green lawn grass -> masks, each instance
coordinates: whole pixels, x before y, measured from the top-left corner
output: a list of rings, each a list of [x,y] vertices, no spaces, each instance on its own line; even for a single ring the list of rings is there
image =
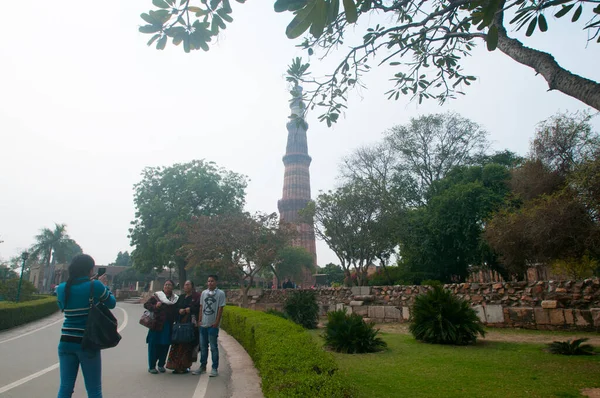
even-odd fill
[[[381,334],[388,345],[387,351],[370,354],[334,354],[342,372],[353,382],[357,398],[398,397],[579,397],[581,388],[600,388],[600,355],[572,357],[553,355],[544,350],[544,344],[487,342],[465,347],[434,345],[417,342],[411,335],[397,334]],[[313,331],[313,335],[322,345],[321,331]]]

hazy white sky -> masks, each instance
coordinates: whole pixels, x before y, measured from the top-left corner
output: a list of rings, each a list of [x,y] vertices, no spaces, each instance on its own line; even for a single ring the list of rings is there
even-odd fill
[[[31,245],[40,228],[66,222],[69,234],[102,265],[113,261],[119,251],[131,250],[127,236],[130,221],[134,219],[133,188],[145,166],[162,166],[203,158],[250,177],[246,207],[252,211],[273,212],[282,193],[284,155],[287,132],[285,126],[289,112],[284,73],[293,56],[306,56],[283,33],[292,15],[274,13],[272,0],[252,0],[245,4],[233,3],[234,22],[210,51],[185,54],[181,48],[169,47],[163,52],[145,46],[150,36],[138,33],[139,14],[152,8],[150,0],[53,2],[32,0],[18,4],[20,18],[4,18],[0,29],[0,109],[0,241],[0,258],[7,259]],[[536,123],[559,111],[587,109],[582,103],[557,92],[548,92],[544,80],[499,52],[489,53],[481,48],[463,65],[480,80],[466,88],[467,95],[442,107],[432,101],[419,106],[405,98],[395,102],[385,100],[389,75],[377,69],[365,80],[369,88],[351,95],[348,112],[333,129],[316,121],[317,112],[310,115],[308,132],[313,196],[334,186],[340,159],[357,147],[380,140],[382,131],[422,114],[453,110],[487,127],[495,150],[507,148],[525,155]],[[552,52],[563,67],[596,81],[600,80],[600,44],[586,44],[586,34],[564,21],[558,23],[551,19],[549,33],[537,34],[527,44]],[[322,242],[317,243],[319,265],[337,260]],[[330,63],[321,64],[313,56],[313,74],[322,76]]]

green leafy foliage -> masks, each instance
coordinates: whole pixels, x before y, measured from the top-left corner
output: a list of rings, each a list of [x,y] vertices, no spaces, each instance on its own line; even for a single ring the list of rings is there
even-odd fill
[[[159,270],[174,263],[178,266],[179,277],[184,281],[186,263],[185,256],[178,253],[185,240],[182,224],[188,222],[194,217],[237,212],[243,207],[245,200],[246,177],[219,167],[215,163],[202,160],[195,160],[187,163],[175,164],[168,167],[148,167],[143,170],[141,181],[134,185],[134,203],[136,211],[129,237],[135,249],[132,253],[134,267],[141,272],[149,272],[154,269]]]
[[[379,268],[376,272],[369,276],[368,285],[373,286],[398,285],[403,284],[408,281],[410,285],[410,275],[407,275],[407,271],[403,267],[395,266],[385,267],[385,269]]]
[[[56,297],[44,297],[46,298],[17,303],[0,302],[0,330],[6,329],[21,325],[32,321],[37,320],[54,313],[59,310],[57,303]]]
[[[397,245],[388,228],[394,218],[389,213],[382,211],[382,203],[373,199],[372,193],[366,185],[356,181],[350,181],[335,190],[322,193],[301,212],[302,216],[314,221],[316,235],[327,243],[330,248],[337,256],[344,272],[349,275],[352,269],[356,274],[356,284],[361,285],[367,285],[367,266],[377,258],[393,252],[393,248]]]
[[[449,175],[433,184],[428,191],[430,197],[426,206],[422,206],[407,213],[405,228],[400,230],[400,243],[402,255],[401,264],[422,279],[436,279],[447,283],[457,280],[463,280],[467,277],[470,265],[483,263],[496,264],[495,257],[484,239],[483,232],[484,221],[492,214],[503,206],[505,198],[509,191],[507,183],[510,175],[506,167],[496,164],[489,164],[485,166],[457,167]]]
[[[421,285],[426,286],[443,286],[442,282],[438,280],[428,279],[426,280],[421,281]]]
[[[324,334],[325,344],[337,352],[353,354],[354,353],[366,353],[379,351],[386,347],[386,343],[378,336],[379,330],[374,328],[374,323],[366,323],[360,315],[356,314],[348,314],[343,310],[328,312],[328,322]]]
[[[50,290],[50,285],[54,279],[54,273],[55,265],[61,263],[69,263],[75,255],[82,253],[81,247],[72,239],[68,235],[66,229],[66,224],[55,224],[54,229],[45,228],[41,229],[40,234],[36,235],[35,242],[30,250],[29,261],[40,263],[40,271],[38,277],[38,284],[37,288],[42,292]]]
[[[4,300],[11,301],[16,301],[17,294],[19,282],[19,278],[14,278],[12,279],[8,279],[4,281],[0,281],[0,295]],[[23,280],[21,285],[20,300],[21,302],[30,300],[32,296],[37,290],[33,284],[27,280]]]
[[[409,330],[417,340],[428,343],[439,344],[466,345],[475,343],[478,335],[485,336],[485,332],[474,310],[467,301],[460,299],[439,285],[434,285],[432,289],[425,294],[417,296],[411,311],[411,323]]]
[[[133,262],[131,257],[128,251],[123,252],[119,251],[116,258],[115,262],[111,265],[118,266],[132,266]]]
[[[273,265],[273,269],[280,283],[282,282],[285,277],[297,280],[301,279],[303,272],[307,270],[314,274],[314,265],[313,267],[314,260],[311,254],[305,249],[301,247],[287,246],[280,250]]]
[[[284,312],[288,315],[291,320],[307,329],[313,329],[317,327],[319,311],[319,309],[316,298],[316,292],[309,290],[297,290],[289,292],[284,303]]]
[[[548,348],[551,353],[561,355],[594,355],[594,349],[592,345],[588,344],[581,344],[589,340],[588,338],[582,338],[571,341],[572,340],[562,341],[555,341],[549,344]]]
[[[599,242],[600,236],[600,202],[598,198],[600,175],[598,156],[600,152],[600,135],[592,130],[589,113],[584,112],[571,113],[560,113],[540,123],[531,143],[530,159],[511,172],[511,194],[505,205],[488,220],[485,231],[485,237],[488,244],[498,255],[499,260],[508,273],[523,276],[530,264],[541,263],[552,265],[563,274],[576,279],[590,275],[600,258]]]
[[[335,284],[342,284],[344,280],[345,276],[343,269],[338,265],[332,263],[328,263],[323,267],[318,267],[317,272],[321,274],[326,274],[326,284],[332,286]]]
[[[181,251],[186,254],[186,259],[188,267],[206,270],[212,269],[222,275],[231,276],[238,275],[237,280],[244,279],[242,302],[243,306],[247,305],[248,291],[252,285],[255,277],[266,270],[273,270],[276,262],[280,261],[279,256],[282,250],[288,246],[290,241],[297,231],[294,227],[280,221],[276,213],[267,214],[257,213],[253,215],[241,212],[230,212],[220,215],[196,217],[185,225],[187,240]]]
[[[589,31],[588,40],[600,42],[600,6],[593,7],[597,1],[561,0],[518,0],[510,3],[498,0],[485,1],[481,0],[463,1],[441,0],[427,3],[427,7],[420,1],[328,0],[275,0],[274,12],[289,12],[291,20],[285,30],[286,36],[291,39],[306,36],[300,46],[311,55],[322,49],[325,57],[334,57],[332,49],[343,48],[344,53],[331,73],[322,79],[305,79],[311,86],[308,108],[321,107],[326,111],[318,117],[330,126],[338,120],[346,105],[349,90],[363,86],[362,77],[376,66],[387,65],[394,67],[390,80],[393,85],[385,94],[394,101],[407,94],[413,100],[435,99],[441,103],[456,97],[477,78],[463,69],[463,59],[471,54],[478,41],[485,41],[489,52],[499,48],[507,53],[507,41],[521,43],[507,35],[512,25],[519,31],[526,26],[526,36],[550,30],[547,15],[552,12],[558,19],[573,11],[570,22],[577,22],[586,14],[589,18],[583,29]],[[164,49],[168,38],[176,45],[183,43],[184,52],[201,49],[207,51],[214,38],[233,21],[229,1],[185,0],[178,5],[175,0],[157,0],[154,4],[157,9],[141,15],[146,24],[139,28],[140,32],[153,35],[147,45],[156,44],[156,49]],[[575,93],[543,74],[552,87],[600,109],[597,99],[585,94],[586,90],[597,90],[597,83],[593,82],[589,89],[582,89]],[[345,35],[356,26],[361,17],[367,26],[361,42],[348,46]],[[542,63],[546,58],[544,52],[528,48],[529,56],[521,57],[508,54],[518,62],[531,66],[531,56]],[[505,14],[515,16],[510,22],[504,20]],[[381,14],[390,16],[380,19]]]
[[[135,284],[135,282],[139,282],[148,283],[156,279],[158,275],[155,271],[147,272],[141,272],[133,267],[128,267],[128,268],[116,275],[113,280],[113,286],[117,288],[124,288],[131,284]]]
[[[289,316],[285,313],[276,309],[272,308],[270,308],[265,311],[263,311],[267,314],[279,317],[285,319],[289,319]]]
[[[9,279],[12,279],[20,277],[19,276],[15,270],[14,270],[7,265],[9,264],[0,264],[0,281],[5,281]]]
[[[237,307],[226,306],[222,320],[222,327],[242,345],[251,357],[260,375],[262,390],[266,398],[283,397],[348,398],[353,397],[346,379],[337,371],[338,367],[332,355],[319,348],[315,341],[302,327],[286,320],[260,312]]]

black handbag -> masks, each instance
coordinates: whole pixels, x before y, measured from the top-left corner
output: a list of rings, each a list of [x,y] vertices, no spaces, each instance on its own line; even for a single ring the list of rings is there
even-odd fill
[[[171,335],[171,340],[172,344],[186,344],[194,342],[195,338],[195,325],[190,322],[181,323],[183,322],[177,322],[173,324]]]
[[[94,350],[98,350],[115,347],[121,339],[118,329],[118,324],[115,317],[105,304],[101,302],[94,304],[93,291],[93,281],[91,281],[90,286],[89,311],[86,327],[83,337],[82,344],[82,349]]]

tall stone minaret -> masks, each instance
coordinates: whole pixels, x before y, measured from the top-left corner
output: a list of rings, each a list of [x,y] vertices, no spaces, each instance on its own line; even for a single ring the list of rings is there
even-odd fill
[[[296,225],[298,230],[298,236],[293,244],[306,249],[313,257],[313,265],[316,265],[316,249],[314,227],[312,223],[300,222],[298,212],[305,207],[311,199],[310,176],[309,168],[312,160],[308,154],[307,133],[308,125],[304,118],[305,105],[302,100],[302,87],[297,85],[291,90],[292,98],[290,106],[291,116],[287,124],[288,135],[286,153],[282,159],[285,167],[282,199],[277,202],[281,220]],[[311,272],[305,271],[302,280],[295,282],[305,288],[316,284]]]

